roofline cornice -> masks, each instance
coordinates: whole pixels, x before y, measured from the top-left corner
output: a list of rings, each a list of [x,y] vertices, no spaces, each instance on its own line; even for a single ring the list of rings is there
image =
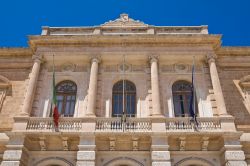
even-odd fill
[[[3,56],[26,56],[30,57],[29,56],[31,57],[33,53],[31,48],[6,48],[2,47],[4,48],[0,48],[0,57]]]
[[[221,56],[250,56],[250,46],[225,46],[226,47],[221,47],[221,48],[217,50],[216,54],[220,55]]]
[[[211,45],[214,49],[218,49],[221,45],[221,35],[211,35],[197,34],[193,35],[189,34],[180,34],[182,35],[176,34],[176,35],[173,34],[169,35],[122,35],[124,36],[118,35],[100,35],[78,36],[50,36],[29,36],[29,45],[32,50],[36,50],[37,47],[42,46],[66,46],[64,45],[71,46],[73,45],[78,46],[106,46],[110,45],[112,46],[116,45],[121,46],[128,45],[126,46],[134,45],[138,46],[139,45],[146,46],[144,45],[155,46],[180,45]]]

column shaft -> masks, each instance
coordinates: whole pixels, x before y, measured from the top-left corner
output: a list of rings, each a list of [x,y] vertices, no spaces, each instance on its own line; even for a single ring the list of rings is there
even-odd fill
[[[95,116],[96,104],[97,88],[98,71],[98,66],[99,60],[97,58],[93,58],[91,62],[92,62],[91,66],[90,77],[88,93],[88,97],[87,110],[86,115],[89,116]]]
[[[151,61],[151,80],[152,96],[152,102],[153,110],[152,115],[155,116],[160,116],[162,115],[161,112],[160,97],[159,84],[158,71],[158,67],[157,60],[156,58],[152,58]]]
[[[210,73],[212,84],[214,91],[214,93],[217,105],[218,112],[220,116],[227,115],[227,113],[224,99],[221,87],[219,78],[218,73],[215,62],[215,59],[213,57],[209,57],[208,61],[209,65]]]
[[[36,57],[33,65],[32,70],[29,76],[29,80],[27,90],[26,92],[21,114],[27,116],[29,116],[31,109],[33,101],[35,91],[37,83],[37,81],[39,74],[40,67],[41,61],[38,57]]]

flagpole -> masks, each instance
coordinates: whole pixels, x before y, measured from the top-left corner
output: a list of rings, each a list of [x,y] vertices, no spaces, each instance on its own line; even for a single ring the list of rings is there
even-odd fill
[[[195,117],[196,115],[196,105],[195,103],[196,99],[196,91],[195,86],[196,88],[195,79],[195,56],[193,56],[193,98],[194,112]]]

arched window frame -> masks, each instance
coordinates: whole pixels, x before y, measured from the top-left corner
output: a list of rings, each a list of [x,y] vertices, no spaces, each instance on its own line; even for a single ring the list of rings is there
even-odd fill
[[[76,99],[77,91],[77,86],[75,82],[70,80],[64,80],[58,83],[57,83],[55,88],[56,92],[57,105],[60,116],[65,117],[73,117],[75,112]],[[62,87],[65,86],[71,84],[71,88],[74,88],[70,90],[69,87]],[[67,105],[68,103],[69,105],[69,106]],[[60,88],[62,89],[59,89]],[[52,116],[52,113],[51,114]]]
[[[189,81],[183,80],[178,80],[174,82],[171,87],[172,94],[173,112],[175,117],[188,117],[190,116],[189,109],[190,104],[188,100],[190,100],[191,90],[191,85],[192,85]],[[175,91],[174,89],[177,84],[181,84],[179,83],[185,83],[187,87],[186,87],[185,91]],[[179,103],[182,110],[181,109],[178,113],[176,106],[177,105],[176,97],[178,95],[179,95],[181,99],[180,100],[184,99],[182,100],[184,101]],[[198,107],[197,98],[196,93],[194,97],[195,103],[195,112],[198,117],[199,112],[197,111],[199,110]]]
[[[128,80],[124,80],[125,90],[125,110],[128,118],[129,117],[135,117],[136,113],[136,100],[137,102],[136,95],[136,87],[134,83]],[[120,80],[113,85],[112,92],[112,117],[121,117],[122,115],[123,97],[123,80]],[[127,110],[127,106],[129,105],[130,109],[130,111]],[[115,97],[118,96],[120,97]],[[114,105],[117,104],[119,105]],[[114,110],[117,109],[119,110]]]

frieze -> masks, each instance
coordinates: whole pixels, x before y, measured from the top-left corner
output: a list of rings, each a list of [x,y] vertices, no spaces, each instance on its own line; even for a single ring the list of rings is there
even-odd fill
[[[75,71],[76,67],[76,65],[72,63],[66,63],[62,65],[61,68],[62,71],[66,71],[71,72]]]
[[[104,71],[107,72],[117,72],[118,70],[118,66],[116,65],[106,65],[108,66],[104,66]]]
[[[161,72],[172,73],[192,73],[192,65],[188,64],[182,64],[176,63],[178,64],[166,65],[161,65],[160,68]],[[201,66],[196,65],[195,67],[195,71],[200,73],[201,72],[203,71],[203,67]]]
[[[143,72],[145,68],[145,66],[141,65],[132,65],[132,71],[137,72]]]

